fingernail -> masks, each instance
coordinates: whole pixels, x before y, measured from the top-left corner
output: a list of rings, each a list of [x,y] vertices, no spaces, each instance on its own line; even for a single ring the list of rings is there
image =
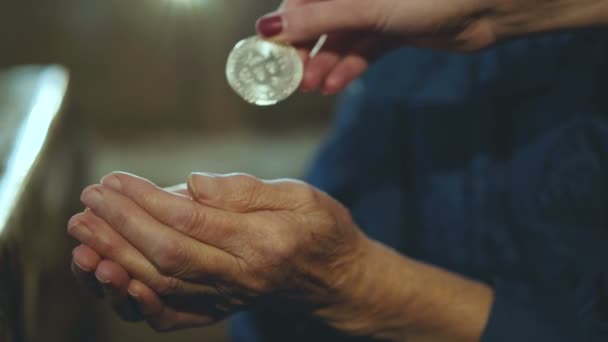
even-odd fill
[[[188,185],[190,191],[195,197],[200,198],[213,198],[218,190],[218,185],[216,181],[217,175],[208,173],[192,173],[190,177],[190,181]]]
[[[82,224],[79,223],[68,228],[68,233],[74,237],[82,242],[84,240],[89,240],[93,235],[90,229],[86,226]]]
[[[92,271],[92,270],[83,266],[75,260],[72,260],[72,261],[77,268],[81,271],[85,273],[88,273]]]
[[[140,295],[134,291],[130,289],[127,290],[129,291],[127,291],[130,297],[134,298],[135,300],[139,301],[140,297]]]
[[[263,17],[258,20],[256,25],[258,33],[264,37],[268,38],[273,37],[279,34],[283,31],[283,20],[281,16],[277,14],[273,14],[275,15],[270,15]]]
[[[81,197],[81,201],[88,207],[94,207],[102,201],[102,196],[99,190],[99,189],[94,188],[90,187],[86,189],[82,193]]]
[[[95,276],[100,283],[106,287],[112,282],[110,281],[105,279],[97,273],[95,273]]]
[[[119,179],[119,178],[114,175],[110,175],[103,177],[100,182],[101,184],[119,192],[122,190],[122,185]]]
[[[68,222],[67,227],[68,225],[68,229],[80,223],[78,220],[79,220],[80,214],[79,214],[72,216]]]

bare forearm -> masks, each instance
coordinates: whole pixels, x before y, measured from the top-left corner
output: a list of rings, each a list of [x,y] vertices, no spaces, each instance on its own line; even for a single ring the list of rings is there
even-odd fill
[[[337,328],[353,335],[368,336],[396,341],[474,341],[480,338],[487,321],[493,300],[493,291],[487,286],[434,267],[408,259],[382,245],[372,242],[366,251],[356,276],[344,284],[346,299],[343,304],[322,310],[318,313]]]
[[[515,0],[497,0],[493,9],[489,11],[488,16],[492,20],[494,29],[498,39],[523,35],[531,33],[608,25],[608,0],[551,0],[537,1]]]

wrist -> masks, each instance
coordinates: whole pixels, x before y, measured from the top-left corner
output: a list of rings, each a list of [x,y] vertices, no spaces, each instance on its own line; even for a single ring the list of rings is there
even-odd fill
[[[337,285],[335,291],[339,300],[333,305],[321,309],[316,313],[332,326],[348,334],[356,336],[367,336],[394,341],[424,339],[458,341],[478,340],[482,333],[488,318],[493,299],[493,291],[485,285],[404,257],[391,249],[369,239],[365,239],[356,262]]]
[[[531,2],[520,0],[498,0],[487,15],[491,23],[497,39],[519,36],[532,33],[608,25],[608,0],[548,0]]]
[[[408,268],[396,270],[393,255],[386,256],[395,252],[364,236],[357,253],[348,268],[339,273],[341,277],[337,278],[331,295],[336,299],[333,303],[317,311],[318,316],[335,328],[350,335],[357,336],[389,337],[385,335],[401,335],[404,324],[400,318],[398,322],[392,322],[398,317],[403,316],[404,310],[411,299],[410,291],[407,283],[403,284],[395,284],[394,274],[399,271],[402,278],[407,272]],[[382,305],[392,300],[391,306]],[[399,312],[393,311],[397,306]]]

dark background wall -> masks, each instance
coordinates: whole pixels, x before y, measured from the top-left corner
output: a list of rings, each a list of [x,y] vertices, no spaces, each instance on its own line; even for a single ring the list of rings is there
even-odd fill
[[[58,63],[68,66],[72,73],[73,106],[100,132],[108,136],[130,136],[135,127],[139,135],[177,130],[211,134],[232,130],[274,131],[295,130],[326,123],[331,100],[317,95],[298,95],[283,104],[269,108],[257,108],[244,103],[232,93],[225,80],[224,67],[227,54],[237,41],[254,33],[254,24],[257,17],[276,8],[280,1],[276,0],[5,0],[0,2],[0,67],[28,63]]]

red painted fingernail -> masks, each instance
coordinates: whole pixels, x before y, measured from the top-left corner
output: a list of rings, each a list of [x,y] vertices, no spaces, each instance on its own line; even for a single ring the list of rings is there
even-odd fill
[[[257,30],[259,34],[266,38],[273,37],[281,33],[283,29],[283,20],[281,16],[274,14],[276,15],[271,15],[260,18],[257,23]]]

